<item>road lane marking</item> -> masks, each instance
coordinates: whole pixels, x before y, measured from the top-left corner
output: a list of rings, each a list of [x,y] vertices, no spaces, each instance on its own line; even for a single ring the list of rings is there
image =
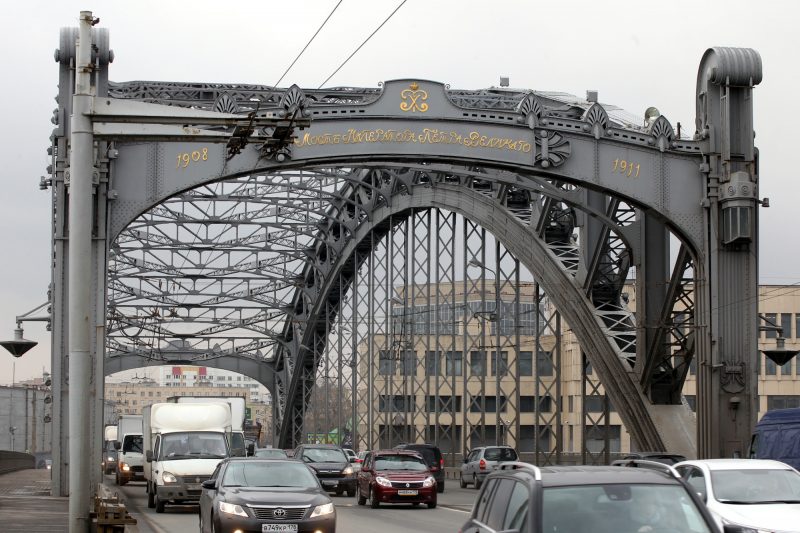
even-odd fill
[[[453,506],[439,504],[437,507],[448,510],[453,511],[469,514],[471,513],[471,508],[470,510],[460,509]]]

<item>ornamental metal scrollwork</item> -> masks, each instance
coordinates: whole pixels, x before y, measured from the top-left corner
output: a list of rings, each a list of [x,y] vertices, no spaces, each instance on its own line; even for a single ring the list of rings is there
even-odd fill
[[[517,106],[516,111],[520,116],[518,118],[518,122],[525,123],[532,128],[538,126],[540,123],[544,108],[537,96],[533,93],[529,93],[523,98]]]
[[[654,141],[662,152],[677,138],[674,130],[669,121],[662,115],[655,120],[649,129],[649,133],[653,136]]]
[[[582,118],[587,124],[584,128],[585,131],[592,131],[596,139],[598,139],[605,134],[610,122],[608,115],[604,108],[599,103],[594,103],[584,114]]]
[[[214,103],[213,107],[213,111],[217,112],[233,114],[237,114],[240,112],[238,104],[235,99],[231,97],[229,93],[223,92],[217,99]]]
[[[543,168],[547,168],[551,166],[556,167],[564,163],[571,154],[571,146],[569,141],[562,135],[556,132],[545,130],[540,130],[535,136],[535,140],[537,147],[534,163],[540,164]]]
[[[741,392],[745,389],[746,379],[745,371],[746,367],[745,363],[734,363],[732,364],[726,364],[722,367],[720,375],[720,381],[721,389],[727,393],[732,394],[737,394]]]
[[[283,95],[280,102],[280,106],[284,117],[291,117],[299,114],[302,116],[309,116],[311,112],[306,109],[309,105],[310,101],[302,90],[297,85],[293,84]]]

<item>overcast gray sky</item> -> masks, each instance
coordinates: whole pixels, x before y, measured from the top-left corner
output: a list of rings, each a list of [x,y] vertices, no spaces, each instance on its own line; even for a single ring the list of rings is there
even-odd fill
[[[795,118],[785,113],[798,105],[790,101],[798,84],[797,58],[800,51],[800,32],[796,24],[800,4],[792,1],[612,1],[408,0],[395,16],[327,85],[332,86],[372,86],[389,79],[413,77],[449,83],[453,88],[474,89],[497,85],[501,75],[510,77],[512,87],[563,91],[584,96],[586,89],[598,89],[600,102],[613,103],[641,116],[648,106],[655,106],[674,124],[681,122],[685,131],[693,131],[695,82],[699,60],[708,46],[752,46],[762,54],[765,80],[755,90],[755,126],[761,157],[761,195],[770,197],[771,208],[761,210],[761,283],[800,283],[798,239],[796,229],[798,181],[793,163]],[[0,41],[3,51],[2,116],[0,222],[0,339],[11,338],[15,317],[45,301],[50,274],[50,192],[37,189],[45,169],[58,72],[52,53],[58,45],[59,27],[76,26],[80,9],[92,10],[109,32],[116,58],[109,71],[113,81],[146,80],[274,84],[339,0],[251,1],[89,2],[35,0],[16,4],[14,11],[7,10]],[[280,85],[319,86],[398,4],[401,0],[344,0],[331,20]],[[19,360],[0,352],[0,383],[10,383],[14,360],[17,380],[29,378],[50,367],[49,336],[42,324],[27,324],[25,335],[42,343]]]

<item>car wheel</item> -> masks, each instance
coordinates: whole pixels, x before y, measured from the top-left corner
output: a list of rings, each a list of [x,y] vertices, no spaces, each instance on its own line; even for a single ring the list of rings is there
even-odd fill
[[[155,498],[155,507],[156,513],[163,513],[165,509],[165,502],[159,498],[156,493]],[[213,522],[212,524],[212,531],[213,529]]]
[[[437,504],[436,500],[431,502],[430,501],[427,505],[429,509],[433,509],[436,508]]]
[[[375,490],[371,490],[370,493],[370,504],[371,508],[375,509],[379,508],[380,504],[380,503],[375,494]]]
[[[366,504],[366,497],[361,493],[360,486],[357,486],[356,489],[357,500],[357,504],[362,506]]]
[[[459,484],[462,489],[467,487],[467,482],[464,480],[463,475],[464,474],[460,474]]]
[[[355,495],[356,491],[356,489],[354,488],[352,489],[348,489],[347,491],[347,495],[348,497],[352,497]]]
[[[482,481],[479,481],[476,475],[477,474],[473,474],[473,482],[476,490],[480,489],[482,485]]]
[[[150,486],[148,483],[147,494],[147,504],[148,508],[152,508],[151,509],[155,507],[155,496],[154,491]]]
[[[121,485],[120,481],[120,477],[118,471],[115,476],[115,483],[118,487],[119,486]]]
[[[443,493],[445,490],[445,483],[443,480],[440,485],[439,483],[437,486],[437,492],[439,493]]]
[[[338,487],[335,491],[336,496],[342,496],[343,492],[344,492],[343,489],[339,488]]]

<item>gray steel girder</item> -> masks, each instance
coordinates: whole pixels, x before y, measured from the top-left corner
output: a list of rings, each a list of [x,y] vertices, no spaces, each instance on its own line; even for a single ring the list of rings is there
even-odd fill
[[[435,207],[454,211],[478,223],[493,233],[533,274],[540,282],[559,310],[567,316],[581,344],[587,352],[611,398],[636,442],[644,448],[680,450],[692,455],[694,448],[693,434],[694,420],[684,405],[652,405],[646,401],[633,371],[614,344],[609,341],[609,332],[576,280],[565,270],[544,241],[537,236],[534,227],[523,223],[490,197],[460,185],[431,181],[427,188],[418,182],[413,189],[384,203],[364,218],[364,223],[355,228],[350,238],[331,263],[322,269],[322,283],[316,286],[318,297],[309,301],[310,308],[304,308],[301,322],[310,325],[325,322],[323,302],[329,302],[332,284],[338,280],[340,272],[358,270],[352,262],[353,253],[365,242],[376,241],[371,237],[376,230],[381,235],[386,229],[384,220],[395,219],[413,209]],[[294,368],[285,376],[286,418],[281,420],[279,445],[289,445],[300,432],[297,425],[303,422],[305,370],[316,368],[318,355],[312,350],[303,349],[283,354],[295,360]],[[311,327],[298,340],[299,344],[312,347],[318,344],[320,331]],[[386,189],[392,191],[392,184],[387,184]]]

